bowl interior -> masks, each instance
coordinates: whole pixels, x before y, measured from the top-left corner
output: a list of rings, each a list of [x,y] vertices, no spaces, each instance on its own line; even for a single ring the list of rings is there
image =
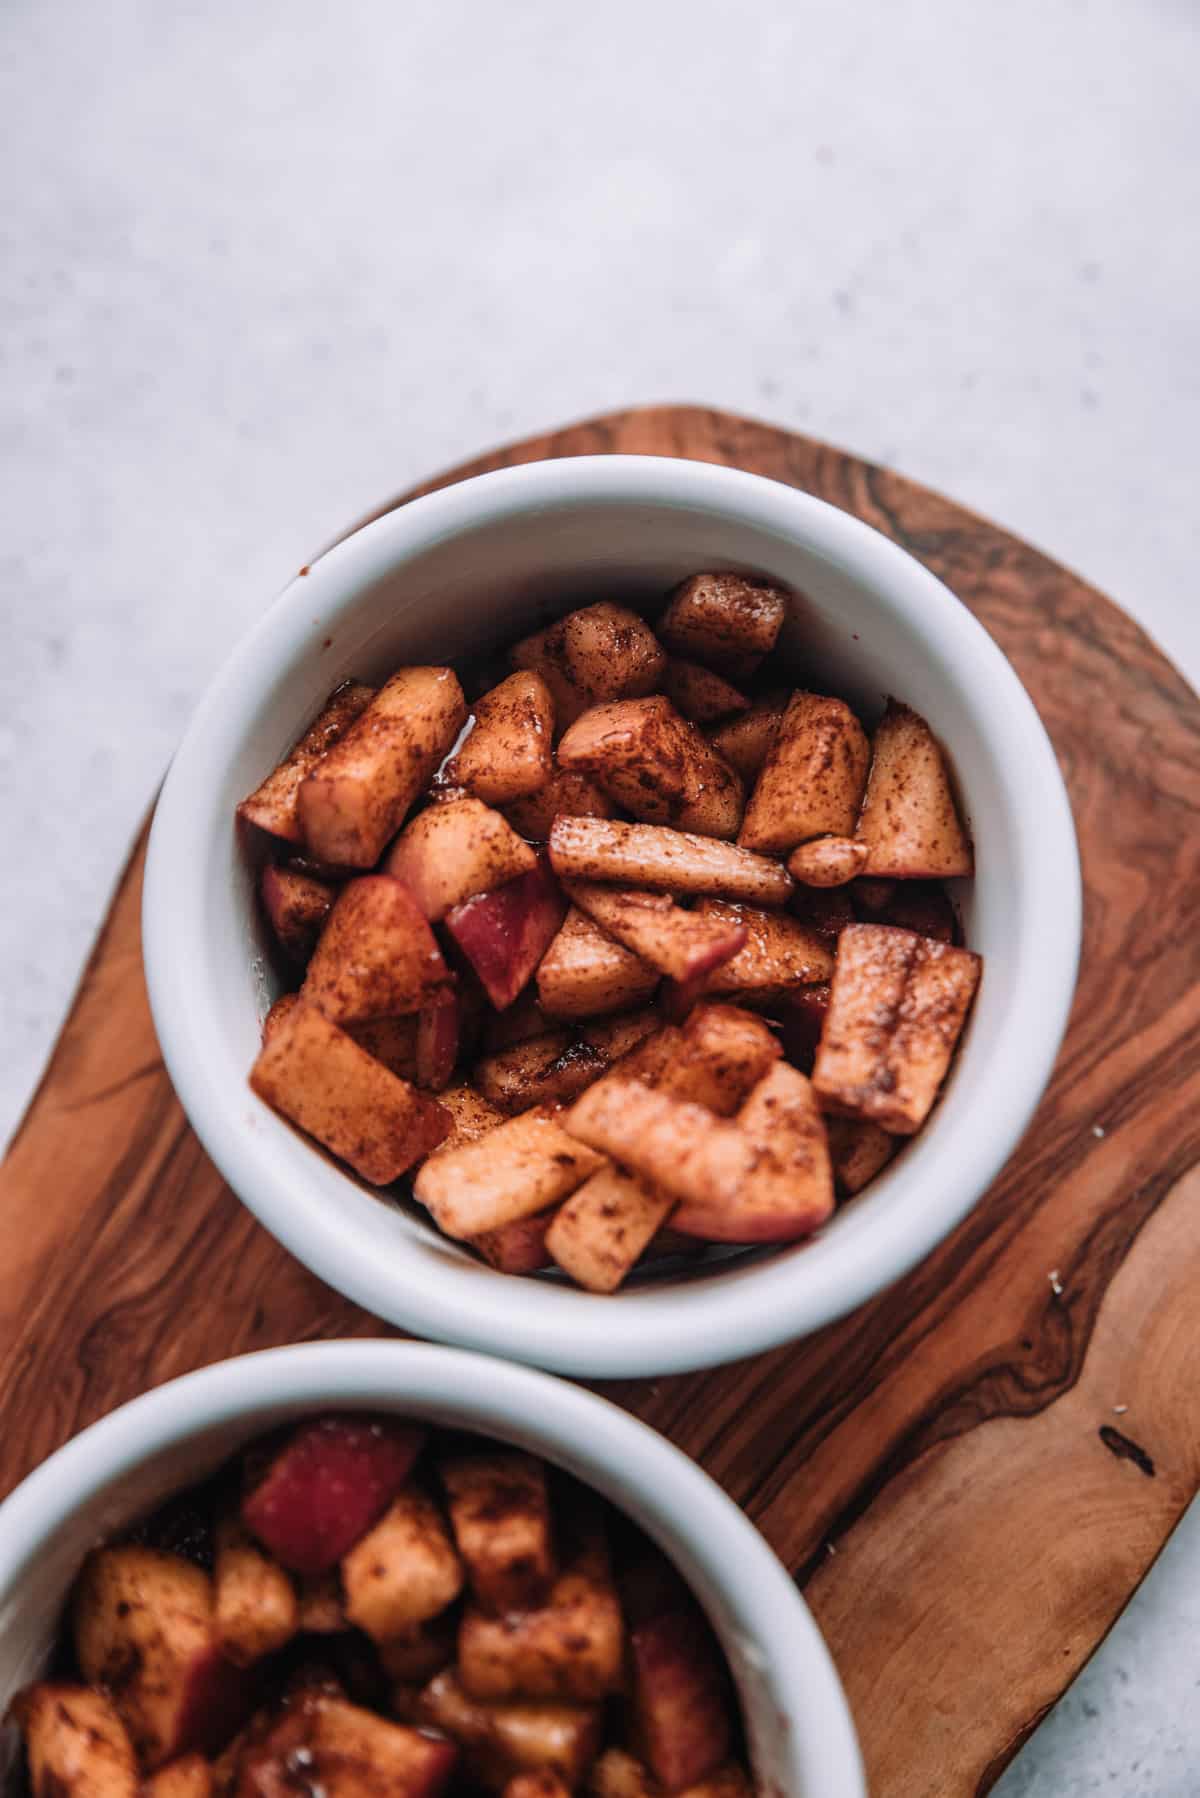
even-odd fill
[[[1049,1071],[1070,999],[1078,931],[1077,873],[1070,819],[1052,751],[1028,698],[993,643],[937,580],[885,540],[820,503],[729,470],[608,458],[486,476],[393,513],[332,550],[292,586],[235,657],[197,716],[163,793],[152,848],[145,923],[154,1013],[172,1074],[210,1155],[271,1230],[325,1277],[385,1317],[432,1334],[571,1372],[613,1374],[669,1370],[731,1358],[828,1321],[911,1266],[962,1215],[1011,1150]],[[405,661],[468,661],[591,599],[618,599],[652,615],[673,583],[704,567],[734,568],[783,582],[798,595],[781,650],[791,680],[844,695],[872,722],[893,692],[925,715],[945,745],[976,847],[977,877],[958,893],[968,944],[984,954],[985,974],[965,1039],[937,1111],[919,1138],[811,1243],[630,1283],[619,1295],[598,1300],[548,1280],[515,1284],[438,1235],[415,1210],[368,1192],[252,1097],[245,1080],[276,985],[255,900],[253,859],[233,828],[233,807],[275,763],[342,678],[381,678]],[[668,1327],[661,1309],[668,1294],[677,1308]]]
[[[0,1513],[0,1632],[0,1719],[15,1693],[46,1666],[68,1591],[88,1550],[214,1469],[249,1440],[290,1420],[329,1409],[386,1412],[467,1429],[538,1454],[599,1491],[633,1518],[673,1560],[710,1617],[738,1686],[759,1789],[822,1798],[835,1789],[855,1798],[857,1757],[852,1730],[830,1660],[802,1601],[778,1561],[731,1501],[673,1447],[615,1407],[536,1374],[444,1350],[395,1344],[338,1343],[274,1351],[209,1368],[129,1404],[72,1442],[26,1482]],[[0,1756],[0,1778],[17,1751],[15,1731],[6,1731]]]

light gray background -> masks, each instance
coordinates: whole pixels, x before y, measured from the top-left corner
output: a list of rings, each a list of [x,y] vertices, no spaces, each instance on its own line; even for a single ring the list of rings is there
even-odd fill
[[[239,632],[311,551],[376,500],[478,449],[595,410],[651,399],[699,399],[813,432],[947,491],[1079,569],[1133,612],[1196,681],[1200,676],[1196,462],[1200,12],[1192,0],[609,0],[587,8],[561,0],[7,0],[0,12],[0,420],[3,472],[0,812],[7,849],[0,926],[0,1140],[15,1122],[53,1036],[127,845],[198,693]],[[1181,1798],[1200,1789],[1200,1520],[1190,1519],[1105,1648],[1001,1783],[1002,1798],[1073,1798],[1096,1791]]]

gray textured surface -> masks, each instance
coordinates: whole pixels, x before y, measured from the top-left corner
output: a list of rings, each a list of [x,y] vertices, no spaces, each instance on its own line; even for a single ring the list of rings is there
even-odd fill
[[[896,466],[1026,535],[1109,591],[1200,677],[1195,431],[1200,385],[1196,217],[1198,19],[1192,0],[825,0],[470,4],[468,0],[212,0],[10,0],[0,13],[0,430],[4,655],[0,662],[0,809],[9,846],[0,927],[0,1139],[15,1121],[51,1040],[128,841],[195,697],[239,630],[312,549],[378,498],[485,445],[623,402],[686,397],[764,415]],[[1075,1798],[1096,1791],[1178,1798],[1200,1787],[1200,1525],[1191,1520],[1100,1655],[1002,1783],[1003,1798]]]

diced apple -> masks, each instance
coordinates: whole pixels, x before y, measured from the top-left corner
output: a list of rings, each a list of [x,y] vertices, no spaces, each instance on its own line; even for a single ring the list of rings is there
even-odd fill
[[[691,1788],[716,1770],[729,1756],[732,1740],[731,1704],[727,1678],[720,1652],[704,1617],[685,1594],[671,1608],[631,1624],[629,1642],[632,1677],[632,1711],[635,1738],[654,1777],[668,1794]]]
[[[775,646],[787,612],[787,596],[783,590],[736,573],[716,572],[694,575],[674,590],[658,628],[658,635],[671,652],[715,668],[735,681],[748,678]]]
[[[491,1003],[500,1011],[512,1003],[526,986],[561,925],[566,912],[566,903],[546,861],[540,859],[534,870],[453,908],[445,917],[445,926],[483,984]]]
[[[448,1152],[464,1144],[475,1141],[505,1121],[504,1115],[486,1100],[470,1082],[459,1082],[446,1087],[439,1095],[438,1102],[450,1116],[452,1126],[449,1134],[432,1152],[431,1158]]]
[[[662,1020],[657,1007],[650,1005],[612,1017],[583,1022],[579,1027],[581,1037],[611,1065],[628,1055],[646,1039],[661,1028]]]
[[[556,873],[565,880],[598,881],[676,894],[701,893],[771,905],[784,905],[795,887],[782,864],[724,842],[664,827],[587,818],[559,818],[551,829],[550,858]]]
[[[762,853],[783,854],[816,835],[853,836],[867,777],[871,746],[856,716],[842,700],[800,690],[793,695],[749,799],[738,840],[741,846]]]
[[[558,1207],[551,1207],[530,1217],[517,1219],[494,1230],[484,1232],[470,1239],[470,1246],[492,1267],[500,1272],[514,1274],[530,1274],[550,1266],[552,1258],[546,1245],[547,1233]]]
[[[677,1202],[674,1197],[629,1174],[610,1167],[599,1170],[563,1204],[546,1234],[546,1246],[558,1266],[580,1285],[593,1292],[610,1293],[618,1289]]]
[[[427,1160],[414,1181],[414,1197],[427,1208],[440,1228],[450,1237],[469,1239],[541,1211],[568,1195],[599,1166],[602,1159],[568,1134],[549,1112],[539,1108],[510,1119],[486,1135]]]
[[[602,1715],[601,1707],[541,1702],[485,1704],[468,1696],[454,1671],[448,1668],[433,1679],[420,1696],[418,1714],[423,1722],[445,1734],[460,1746],[467,1771],[487,1789],[501,1793],[508,1781],[523,1773],[545,1773],[562,1779],[570,1790],[576,1787],[594,1759],[601,1741]]]
[[[723,762],[697,728],[681,716],[664,696],[616,701],[592,707],[565,733],[557,753],[560,766],[587,774],[638,820],[656,824],[667,824],[705,836],[731,839],[739,830],[745,794],[739,777]]]
[[[410,1485],[397,1494],[381,1517],[342,1559],[341,1568],[348,1620],[379,1643],[403,1635],[437,1615],[456,1598],[463,1584],[463,1569],[437,1506],[417,1487]]]
[[[427,1432],[420,1426],[384,1418],[352,1414],[319,1418],[296,1427],[253,1480],[242,1500],[242,1523],[283,1566],[306,1576],[324,1573],[341,1561],[398,1495],[424,1445]]]
[[[538,1458],[517,1450],[494,1448],[486,1451],[450,1454],[442,1459],[439,1470],[447,1497],[451,1525],[473,1595],[483,1608],[502,1615],[545,1603],[556,1572],[545,1466]]]
[[[452,1078],[458,1057],[460,1034],[460,1008],[457,994],[451,992],[445,999],[420,1011],[417,1017],[416,1048],[416,1082],[425,1090],[442,1091]]]
[[[337,1024],[352,1024],[414,1012],[439,1001],[453,989],[453,980],[427,922],[407,888],[387,875],[370,875],[349,882],[334,905],[308,968],[301,993],[306,1002]]]
[[[304,841],[311,855],[328,862],[364,869],[373,865],[454,742],[467,715],[461,687],[452,669],[441,667],[404,667],[389,679],[358,718],[300,784],[298,806]]]
[[[895,1135],[906,1136],[921,1128],[945,1076],[980,979],[982,962],[973,952],[884,925],[858,924],[847,927],[841,935],[828,1014],[815,1063],[813,1082],[825,1109],[869,1119]]]
[[[650,628],[636,613],[617,605],[603,602],[572,612],[545,629],[517,643],[511,652],[512,664],[519,669],[533,669],[543,676],[552,692],[559,729],[567,727],[589,706],[606,699],[644,696],[657,690],[667,658]]]
[[[888,1164],[899,1146],[898,1139],[870,1120],[834,1115],[828,1115],[825,1121],[830,1156],[837,1190],[847,1195],[857,1194]]]
[[[612,1583],[590,1565],[566,1568],[553,1583],[543,1606],[495,1616],[468,1602],[459,1631],[458,1664],[460,1682],[469,1696],[486,1701],[542,1700],[571,1703],[595,1703],[619,1690],[622,1676],[624,1640],[620,1608]]]
[[[584,775],[558,768],[557,762],[546,784],[521,800],[511,802],[505,809],[507,819],[521,835],[532,841],[547,842],[555,816],[593,816],[605,818],[613,816],[616,808],[599,786]]]
[[[870,774],[856,835],[870,850],[865,872],[868,876],[933,879],[967,876],[973,872],[973,851],[957,811],[944,753],[925,719],[905,705],[891,699],[873,738]]]
[[[376,1185],[388,1185],[447,1136],[452,1122],[440,1105],[395,1075],[309,1004],[302,1003],[290,1009],[262,1049],[249,1077],[256,1094],[352,1167],[364,1179]]]
[[[420,813],[403,830],[385,859],[384,870],[407,885],[425,917],[435,922],[468,899],[500,887],[537,868],[537,853],[516,833],[500,813],[470,795],[439,800]]]
[[[707,734],[715,750],[740,776],[748,787],[754,782],[778,734],[789,696],[786,692],[776,692],[754,703],[747,712],[709,730]]]
[[[237,809],[239,817],[292,844],[305,841],[298,810],[298,795],[302,781],[312,773],[329,750],[346,733],[376,695],[373,688],[347,680],[331,694],[319,716],[270,775]]]
[[[695,1006],[684,1027],[679,1052],[668,1059],[656,1089],[701,1105],[724,1119],[735,1116],[753,1089],[780,1058],[781,1046],[762,1018],[731,1004],[706,1002]]]
[[[285,1571],[254,1541],[235,1517],[225,1517],[217,1527],[214,1574],[217,1627],[222,1653],[237,1666],[247,1667],[284,1646],[299,1628],[299,1610],[295,1587]]]
[[[175,1555],[131,1544],[103,1548],[88,1558],[75,1590],[72,1612],[75,1653],[81,1673],[90,1684],[106,1688],[127,1729],[142,1770],[149,1772],[191,1749],[214,1752],[242,1721],[245,1677],[221,1654],[212,1579],[203,1569]]]
[[[575,1038],[570,1031],[554,1030],[479,1060],[473,1076],[487,1101],[510,1116],[545,1103],[568,1103],[603,1073],[607,1060],[588,1044]]]
[[[740,1190],[754,1156],[736,1124],[719,1119],[704,1106],[650,1087],[615,1070],[586,1092],[567,1113],[563,1123],[572,1136],[679,1198],[708,1205],[730,1200]]]
[[[448,1610],[403,1634],[377,1644],[379,1660],[387,1676],[398,1684],[408,1686],[425,1684],[453,1662],[456,1650],[458,1618],[455,1610]]]
[[[573,905],[536,970],[539,1003],[548,1016],[566,1018],[594,1017],[641,1003],[655,991],[660,978],[658,970],[615,939],[578,908]]]
[[[816,888],[836,888],[846,884],[862,873],[869,853],[865,844],[848,837],[824,836],[815,838],[798,846],[787,859],[788,870],[799,883]]]
[[[399,1079],[416,1083],[418,1074],[417,1040],[420,1013],[402,1016],[374,1019],[344,1027],[346,1034]],[[299,1003],[299,995],[294,995],[295,1000]]]
[[[778,1010],[781,1039],[787,1059],[803,1073],[811,1075],[828,1008],[831,988],[827,981],[803,986],[788,994]]]
[[[461,786],[489,805],[501,805],[538,792],[551,777],[554,728],[554,704],[548,685],[539,673],[520,669],[483,695],[475,704],[473,728],[441,770],[445,782]]]
[[[193,1753],[174,1760],[149,1778],[142,1787],[140,1798],[211,1798],[216,1789],[213,1768],[203,1755]]]
[[[738,689],[720,675],[696,663],[678,659],[670,659],[663,678],[663,691],[681,715],[698,725],[705,725],[750,710],[750,702]]]
[[[592,882],[567,883],[567,896],[612,938],[663,974],[681,982],[702,979],[736,954],[747,938],[743,924],[684,910],[667,894],[609,887]]]
[[[108,1695],[90,1687],[60,1682],[43,1682],[24,1689],[12,1703],[12,1716],[23,1734],[32,1798],[137,1798],[140,1788],[134,1748],[121,1717]]]
[[[334,900],[334,889],[326,883],[272,864],[263,867],[260,884],[260,895],[264,911],[281,949],[290,960],[303,966],[311,957]]]
[[[746,933],[742,948],[703,979],[703,991],[709,995],[726,994],[760,1001],[779,998],[804,985],[830,979],[835,959],[827,942],[806,924],[788,914],[713,900],[702,900],[696,908],[697,915],[726,927],[742,926]]]
[[[810,1234],[828,1219],[834,1209],[834,1187],[824,1123],[808,1078],[781,1061],[755,1087],[737,1115],[735,1126],[747,1146],[745,1171],[732,1190],[680,1205],[670,1218],[674,1229],[712,1241],[751,1243],[793,1240]]]
[[[458,1752],[454,1745],[321,1690],[312,1690],[290,1703],[272,1729],[242,1754],[234,1798],[282,1798],[302,1781],[302,1789],[331,1798],[437,1798],[454,1770]]]

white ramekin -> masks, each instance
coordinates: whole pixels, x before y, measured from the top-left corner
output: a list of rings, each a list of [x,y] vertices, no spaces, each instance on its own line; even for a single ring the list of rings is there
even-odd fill
[[[829,1323],[903,1275],[962,1219],[1008,1159],[1033,1114],[1054,1062],[1073,994],[1080,935],[1080,879],[1071,815],[1053,749],[1009,662],[962,604],[918,562],[873,530],[827,504],[760,477],[700,463],[635,456],[545,462],[485,475],[418,500],[361,529],[296,578],[242,643],[201,702],[163,787],[150,844],[144,903],[144,949],[153,1014],[168,1069],[198,1137],[232,1187],[271,1232],[315,1272],[376,1314],[417,1333],[583,1376],[625,1376],[686,1370],[755,1353]],[[254,1097],[246,1082],[272,992],[250,870],[234,831],[234,805],[271,767],[341,678],[378,678],[404,661],[452,661],[510,641],[554,613],[597,597],[651,601],[690,571],[734,567],[774,577],[802,595],[783,644],[798,680],[843,692],[873,717],[891,692],[925,713],[947,748],[976,843],[977,877],[961,894],[968,942],[986,958],[981,990],[945,1095],[919,1139],[812,1242],[665,1280],[635,1281],[615,1297],[592,1296],[551,1279],[518,1279],[488,1270],[413,1213],[365,1191]]]
[[[0,1508],[0,1717],[19,1686],[41,1672],[67,1590],[90,1546],[215,1467],[248,1439],[294,1417],[330,1409],[385,1411],[478,1431],[536,1452],[604,1494],[643,1527],[675,1562],[718,1631],[740,1692],[759,1789],[800,1798],[866,1798],[854,1728],[829,1654],[792,1580],[753,1526],[712,1480],[664,1439],[607,1401],[542,1374],[493,1359],[428,1345],[367,1341],[301,1345],[233,1359],[178,1379],[116,1410],[52,1456]]]

